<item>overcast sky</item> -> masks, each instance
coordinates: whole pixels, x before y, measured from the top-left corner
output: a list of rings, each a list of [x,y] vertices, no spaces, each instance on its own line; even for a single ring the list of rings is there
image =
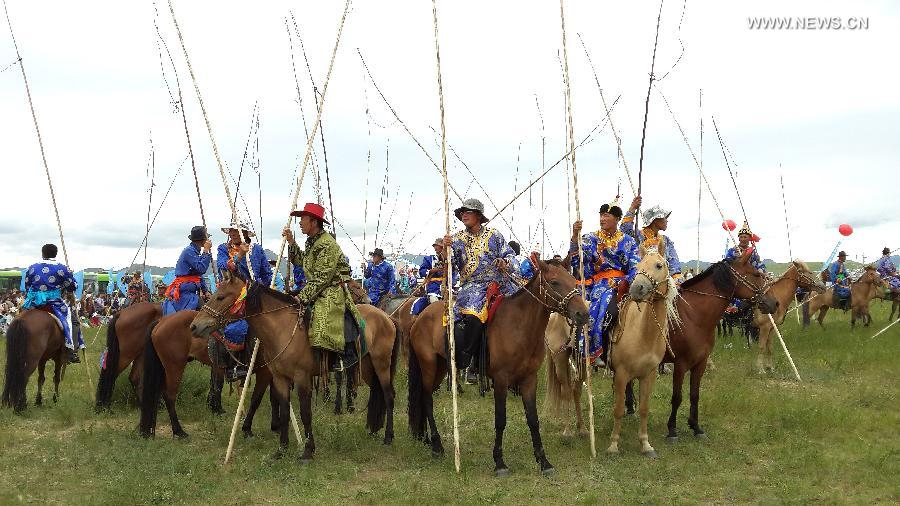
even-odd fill
[[[900,8],[893,2],[667,0],[663,7],[656,68],[659,84],[698,157],[700,150],[699,92],[703,88],[703,167],[725,216],[740,223],[743,218],[712,124],[713,116],[734,157],[741,196],[763,256],[786,261],[789,252],[779,177],[784,176],[793,257],[823,261],[839,238],[837,225],[849,222],[856,230],[842,245],[852,258],[877,257],[884,246],[900,247],[897,176],[900,165],[900,99],[895,51],[900,45]],[[154,213],[187,152],[181,117],[171,103],[170,92],[176,95],[174,73],[165,55],[166,83],[161,72],[153,2],[6,0],[28,76],[73,267],[122,267],[136,255],[146,226],[150,180],[147,175],[152,131],[156,177],[152,206]],[[439,139],[430,128],[440,125],[430,1],[367,2],[356,0],[348,16],[324,106],[323,123],[339,242],[355,264],[376,245],[388,251],[425,252],[444,227],[442,182],[438,172],[394,118],[365,75],[356,48],[362,52],[381,90],[422,145],[440,163]],[[180,0],[174,5],[222,158],[236,178],[241,165],[255,103],[259,104],[258,150],[252,147],[249,158],[259,158],[259,175],[245,163],[238,206],[260,229],[260,180],[262,187],[262,243],[276,251],[307,142],[292,70],[293,53],[308,128],[315,119],[315,97],[297,39],[290,43],[284,22],[293,9],[315,82],[321,90],[344,2],[220,2]],[[458,1],[438,2],[447,138],[499,207],[542,171],[542,134],[545,138],[544,167],[560,159],[566,149],[564,87],[558,57],[562,42],[558,2]],[[635,181],[658,2],[565,2],[575,137],[580,140],[605,116],[597,86],[577,35],[584,37],[608,103],[620,97],[611,114]],[[38,257],[41,243],[58,241],[49,192],[18,65],[0,73],[0,161],[4,212],[0,214],[0,266],[25,266]],[[643,177],[645,204],[659,203],[672,210],[669,232],[683,260],[697,257],[698,170],[658,90],[650,95]],[[520,200],[493,223],[507,238],[562,253],[576,209],[563,163]],[[180,77],[206,218],[218,244],[231,217],[211,145],[166,3],[161,3],[158,21]],[[598,227],[597,208],[614,197],[620,180],[624,201],[633,196],[608,128],[576,152],[580,207],[587,228]],[[182,168],[149,236],[148,264],[173,265],[190,229],[201,220],[189,162]],[[869,19],[868,30],[750,30],[749,16],[858,17]],[[700,257],[711,260],[722,255],[726,237],[709,193],[704,188],[700,212]],[[491,216],[494,208],[460,163],[448,151],[448,173],[456,190],[484,200]],[[315,170],[321,174],[323,199],[328,202],[322,146],[318,139],[299,202],[315,200]],[[16,59],[6,26],[0,29],[0,71]],[[538,223],[544,217],[546,241]]]

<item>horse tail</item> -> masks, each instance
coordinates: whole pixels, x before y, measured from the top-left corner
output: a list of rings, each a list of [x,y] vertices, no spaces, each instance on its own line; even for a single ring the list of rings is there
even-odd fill
[[[116,324],[120,313],[117,313],[110,321],[107,327],[105,360],[101,369],[98,382],[95,409],[99,411],[110,406],[115,383],[118,375],[118,365],[120,357],[120,346],[116,328]]]
[[[24,321],[16,318],[10,325],[6,334],[7,343],[6,348],[6,362],[5,381],[2,396],[2,406],[11,407],[17,412],[23,411],[26,406],[26,390],[27,378],[26,374],[27,360],[27,347],[29,339],[29,333]]]
[[[422,374],[421,367],[411,342],[409,347],[408,378],[408,407],[409,427],[410,431],[414,438],[419,439],[423,439],[425,435],[425,425],[426,421]]]
[[[387,406],[384,390],[376,374],[375,379],[379,384],[370,386],[370,394],[367,406],[367,418],[366,427],[372,434],[376,433],[384,427],[386,414]],[[393,393],[393,381],[396,370],[397,361],[399,353],[399,346],[401,335],[399,328],[399,322],[392,318],[395,328],[395,336],[392,348],[390,365],[389,370],[389,387]]]
[[[145,343],[143,377],[143,384],[141,400],[140,432],[143,437],[151,437],[155,435],[158,406],[165,377],[165,371],[152,340],[153,331],[159,321],[154,321],[149,327]]]

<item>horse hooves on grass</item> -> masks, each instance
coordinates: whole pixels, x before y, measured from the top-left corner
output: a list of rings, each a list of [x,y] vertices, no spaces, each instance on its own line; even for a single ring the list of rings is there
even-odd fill
[[[243,436],[246,440],[247,439],[255,437],[254,433],[250,430],[244,430],[243,432],[242,430]]]
[[[277,449],[270,457],[271,459],[275,461],[280,460],[283,458],[284,454],[284,450],[282,449]]]
[[[301,456],[298,460],[298,462],[302,465],[308,465],[312,463],[314,458],[310,457]]]
[[[433,449],[431,453],[433,458],[442,458],[444,455],[444,451],[442,447],[441,449],[437,450]]]
[[[185,440],[189,439],[189,434],[183,431],[179,431],[181,432],[177,432],[173,433],[174,438],[180,440]]]
[[[556,469],[551,466],[541,470],[541,474],[546,477],[554,476],[556,473]]]
[[[668,436],[666,437],[666,441],[669,443],[677,443],[679,439],[677,435],[675,436]]]
[[[385,436],[384,441],[383,439],[383,444],[388,446],[392,445],[393,440],[393,436],[387,437],[389,436]]]
[[[654,459],[658,458],[658,453],[654,450],[649,450],[651,451],[642,452],[642,455],[649,458]]]
[[[510,476],[510,472],[508,468],[497,468],[499,469],[495,469],[494,473],[495,477],[502,478],[508,477]]]
[[[701,432],[694,433],[694,437],[697,439],[706,440],[708,439],[708,437],[706,433],[701,431]]]
[[[348,406],[347,409],[347,413],[351,414],[355,412],[355,407],[352,406]]]

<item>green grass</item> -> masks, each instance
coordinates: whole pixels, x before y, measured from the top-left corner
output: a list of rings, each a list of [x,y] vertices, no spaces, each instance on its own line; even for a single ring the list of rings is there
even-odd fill
[[[783,332],[804,381],[795,382],[781,350],[776,351],[776,373],[762,378],[754,372],[755,355],[739,337],[718,339],[713,357],[715,368],[707,372],[702,389],[700,420],[710,439],[695,441],[686,425],[687,391],[679,420],[680,442],[668,445],[664,439],[672,376],[661,376],[651,400],[650,435],[661,458],[652,461],[639,455],[636,418],[625,418],[620,457],[612,458],[604,454],[611,428],[610,380],[602,376],[594,379],[598,456],[591,460],[587,438],[563,438],[561,421],[545,415],[541,418],[545,448],[558,473],[552,478],[541,477],[534,462],[520,399],[510,397],[504,451],[513,476],[502,480],[492,477],[493,399],[479,397],[470,389],[460,399],[462,474],[453,473],[450,397],[444,389],[436,397],[436,413],[449,455],[434,460],[427,448],[409,438],[405,414],[406,392],[405,370],[398,374],[395,444],[387,448],[364,432],[364,413],[335,416],[320,399],[313,410],[317,450],[315,463],[303,467],[295,461],[300,452],[293,437],[287,458],[273,463],[269,458],[277,443],[270,431],[267,401],[256,416],[256,439],[238,439],[233,463],[222,466],[232,418],[212,415],[206,409],[207,368],[191,363],[178,400],[181,418],[192,439],[174,441],[163,409],[156,440],[144,440],[135,433],[139,413],[130,403],[126,378],[119,379],[112,412],[95,415],[83,364],[68,368],[59,403],[33,407],[34,376],[29,385],[29,407],[22,416],[0,409],[0,503],[164,504],[335,503],[533,503],[555,501],[570,503],[895,503],[900,500],[900,383],[895,372],[900,364],[900,324],[872,341],[869,337],[886,323],[888,304],[874,303],[874,327],[849,331],[848,315],[829,312],[826,329],[801,332],[790,318]],[[96,361],[104,335],[89,351],[92,381],[97,379]],[[226,409],[233,413],[238,396],[225,397]],[[363,386],[357,405],[363,407],[369,391]],[[538,398],[542,408],[543,384]]]

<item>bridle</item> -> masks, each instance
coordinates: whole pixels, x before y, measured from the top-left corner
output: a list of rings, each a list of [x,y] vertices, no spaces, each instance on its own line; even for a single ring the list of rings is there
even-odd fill
[[[737,287],[738,282],[753,292],[753,296],[749,299],[752,304],[758,304],[766,289],[766,286],[758,287],[751,283],[747,278],[747,277],[738,272],[730,263],[725,262],[725,264],[731,272],[736,281],[732,289],[731,295],[727,297],[719,294],[704,292],[688,288],[681,288],[685,291],[718,298],[729,301],[733,300]]]

